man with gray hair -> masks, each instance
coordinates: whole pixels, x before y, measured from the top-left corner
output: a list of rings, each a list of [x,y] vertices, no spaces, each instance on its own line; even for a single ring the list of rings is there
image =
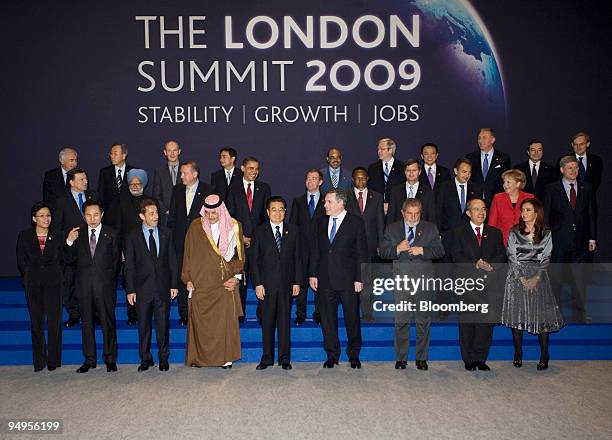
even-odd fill
[[[394,264],[394,275],[408,276],[412,278],[433,277],[435,272],[432,260],[443,258],[445,252],[441,242],[440,234],[435,224],[421,220],[422,203],[419,199],[409,198],[403,202],[401,212],[402,220],[389,224],[385,231],[379,252],[382,259],[391,260],[397,260]],[[410,340],[410,330],[411,318],[413,314],[416,327],[416,367],[420,370],[428,370],[427,360],[429,349],[431,312],[417,310],[413,312],[406,310],[395,312],[395,323],[394,344],[396,360],[395,369],[406,369]],[[395,303],[402,304],[406,301],[418,304],[420,300],[429,299],[427,289],[421,289],[415,294],[405,291],[394,291]]]
[[[43,182],[43,201],[53,207],[54,207],[58,199],[69,193],[70,187],[68,180],[67,173],[71,170],[77,167],[78,163],[76,150],[66,147],[59,151],[59,166],[47,171],[45,174]]]
[[[379,160],[369,165],[367,172],[369,177],[368,187],[384,195],[384,208],[385,216],[387,213],[391,190],[395,186],[405,182],[404,173],[405,164],[395,158],[396,148],[396,142],[389,138],[382,138],[377,143],[377,152]]]
[[[113,200],[123,192],[127,192],[128,184],[126,180],[126,175],[133,167],[126,163],[128,152],[127,144],[115,143],[111,145],[109,156],[112,165],[102,168],[100,171],[98,182],[98,193],[105,211],[109,209]]]
[[[359,357],[361,346],[361,334],[359,304],[359,295],[363,288],[361,272],[361,264],[367,262],[367,245],[364,222],[360,217],[347,212],[346,207],[348,198],[346,193],[339,189],[334,188],[329,190],[325,196],[325,207],[326,215],[318,218],[313,226],[309,267],[309,285],[319,297],[319,305],[321,317],[321,325],[327,359],[323,366],[325,368],[332,368],[338,363],[341,352],[340,342],[338,336],[338,304],[342,303],[348,341],[346,352],[352,369],[361,368]]]

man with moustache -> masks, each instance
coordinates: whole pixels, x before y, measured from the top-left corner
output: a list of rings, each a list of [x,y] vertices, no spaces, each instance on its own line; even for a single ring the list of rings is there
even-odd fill
[[[503,192],[503,180],[501,175],[510,168],[510,156],[502,151],[494,148],[494,144],[496,140],[494,132],[492,128],[481,128],[478,135],[478,142],[479,150],[467,154],[466,158],[472,162],[472,170],[471,181],[472,181],[482,186],[484,201],[488,206],[492,201],[493,197],[496,193]]]
[[[422,202],[414,198],[409,198],[403,202],[401,210],[402,220],[389,224],[386,228],[380,249],[380,257],[386,260],[397,260],[394,265],[394,275],[413,278],[434,278],[434,267],[432,261],[443,257],[445,252],[441,242],[438,230],[434,223],[426,221],[421,219]],[[413,312],[407,311],[395,311],[395,323],[394,344],[396,361],[395,369],[406,369],[410,340],[410,323],[412,314],[416,329],[416,366],[418,370],[428,370],[427,360],[429,351],[431,312],[420,310]],[[415,303],[430,298],[430,292],[422,288],[418,292],[394,291],[395,303],[399,305],[408,301]]]
[[[293,369],[290,362],[290,326],[292,297],[297,296],[304,281],[304,273],[301,258],[301,240],[298,226],[285,223],[286,203],[282,197],[274,196],[267,200],[267,213],[270,220],[256,227],[251,244],[251,277],[258,300],[261,301],[262,331],[262,343],[263,351],[261,359],[256,369],[263,370],[274,364],[275,334],[278,330],[278,364],[285,370]]]
[[[78,294],[79,309],[81,313],[83,353],[85,358],[84,363],[77,369],[77,373],[85,373],[96,367],[97,363],[94,318],[94,307],[98,314],[102,327],[103,339],[103,357],[108,372],[117,372],[117,339],[115,315],[115,310],[117,297],[116,290],[116,273],[120,255],[118,237],[113,229],[101,224],[103,213],[100,202],[91,200],[85,203],[83,207],[87,228],[76,227],[71,229],[66,240],[68,258],[70,263],[75,265],[75,283]]]
[[[352,176],[353,188],[348,194],[348,198],[347,211],[362,218],[364,222],[367,244],[367,261],[370,263],[379,263],[378,251],[379,245],[382,240],[385,226],[383,202],[382,195],[373,190],[367,188],[368,179],[367,170],[362,167],[358,167],[353,170]],[[371,322],[374,320],[372,314],[372,298],[371,286],[365,285],[361,295],[361,308],[364,321]]]
[[[100,171],[98,182],[98,191],[100,199],[105,210],[109,208],[113,200],[121,193],[127,191],[126,176],[128,171],[134,167],[126,163],[128,152],[127,145],[118,143],[111,145],[109,156],[112,165],[102,168]]]
[[[139,203],[140,227],[130,230],[125,240],[125,280],[128,304],[136,307],[139,318],[139,351],[141,362],[138,368],[139,373],[155,365],[150,351],[152,327],[152,321],[154,317],[160,371],[169,371],[169,330],[170,302],[178,295],[178,268],[175,250],[170,229],[159,225],[159,216],[156,200],[145,197]]]
[[[422,145],[421,148],[421,157],[423,161],[419,181],[423,184],[429,186],[430,189],[435,190],[437,189],[440,183],[451,180],[451,175],[449,169],[437,163],[438,157],[438,146],[435,144],[430,142]]]
[[[159,216],[161,225],[166,226],[168,219],[173,188],[179,182],[180,166],[179,160],[181,152],[180,146],[176,141],[170,140],[164,144],[163,153],[167,161],[165,165],[155,170],[153,176],[153,185],[152,194],[159,204]]]
[[[246,157],[243,161],[241,168],[243,175],[242,182],[229,187],[227,193],[227,208],[233,218],[239,221],[242,226],[245,255],[244,269],[245,275],[239,287],[242,306],[244,313],[239,319],[241,323],[245,321],[246,313],[247,289],[250,271],[250,244],[255,228],[266,221],[266,202],[271,195],[270,187],[267,183],[257,180],[260,168],[259,161],[253,157]],[[261,324],[260,307],[258,304],[257,311],[257,319]]]
[[[467,293],[461,296],[461,301],[488,305],[489,313],[484,315],[478,312],[461,312],[459,318],[459,333],[461,352],[466,371],[489,371],[490,367],[486,363],[492,338],[494,324],[498,321],[496,312],[503,296],[503,288],[499,286],[500,277],[503,273],[503,264],[506,260],[506,252],[501,231],[485,223],[486,215],[486,205],[482,199],[474,198],[468,202],[466,213],[470,221],[459,224],[452,233],[454,237],[450,253],[451,260],[455,265],[455,278],[475,279],[482,279],[485,285],[484,291]]]
[[[54,208],[58,199],[69,193],[69,186],[67,173],[78,166],[77,154],[76,150],[69,148],[63,148],[59,153],[59,166],[47,171],[45,174],[43,182],[43,201]]]
[[[361,264],[367,261],[367,244],[364,224],[362,219],[346,211],[347,194],[338,189],[330,189],[325,196],[325,207],[326,215],[319,218],[315,223],[312,236],[309,273],[309,285],[320,297],[321,325],[327,359],[323,365],[324,368],[334,368],[338,363],[341,352],[340,342],[338,336],[338,303],[342,304],[348,339],[346,351],[352,369],[362,368],[359,358],[361,347],[361,330],[359,312],[359,295],[363,288],[361,272]]]
[[[65,237],[71,229],[78,227],[86,228],[86,224],[83,211],[83,207],[86,202],[98,200],[98,195],[94,190],[90,190],[88,184],[88,176],[85,170],[78,168],[74,168],[67,173],[67,179],[70,189],[69,193],[62,196],[57,200],[54,214],[52,220],[52,228],[61,232]],[[63,303],[68,314],[68,318],[64,323],[64,327],[71,327],[77,324],[80,320],[80,315],[77,297],[79,292],[75,291],[74,276],[74,268],[70,265],[64,266],[63,289]]]
[[[219,162],[222,168],[222,169],[212,173],[211,178],[211,184],[214,188],[216,193],[220,195],[223,200],[225,200],[228,187],[239,182],[243,175],[242,171],[236,167],[237,152],[234,148],[228,147],[222,147],[219,152]]]
[[[532,139],[528,144],[527,154],[528,160],[514,166],[514,168],[523,171],[526,176],[526,183],[524,191],[535,195],[540,201],[544,201],[544,196],[547,185],[559,179],[559,173],[553,166],[543,161],[544,147],[543,142],[537,139]]]
[[[178,265],[180,269],[183,265],[184,241],[189,227],[193,220],[200,217],[200,211],[206,197],[214,192],[213,187],[204,182],[199,180],[199,165],[194,161],[188,161],[180,165],[180,175],[181,183],[174,186],[170,204],[170,211],[168,221],[168,226],[172,231]],[[184,283],[179,283],[178,303],[179,309],[179,326],[186,326],[188,317],[188,296],[186,287]]]
[[[301,242],[302,261],[304,268],[308,268],[310,257],[310,248],[311,238],[313,231],[313,225],[316,220],[325,214],[324,203],[324,199],[320,190],[323,182],[323,176],[320,170],[312,168],[307,171],[305,184],[306,188],[306,193],[295,197],[292,202],[290,219],[289,223],[298,226],[300,232]],[[299,325],[304,323],[307,315],[307,306],[308,286],[302,286],[299,294],[296,298],[296,317],[294,323]],[[314,311],[312,317],[314,322],[320,324],[319,301],[319,296],[314,294]]]
[[[369,165],[367,172],[369,177],[368,188],[372,189],[383,195],[384,201],[384,213],[387,214],[391,190],[394,186],[404,183],[405,179],[404,174],[404,163],[396,159],[395,160],[396,144],[392,139],[386,138],[381,138],[377,144],[377,152],[379,160]]]
[[[321,187],[321,191],[324,195],[330,188],[339,188],[347,192],[351,189],[351,180],[346,170],[341,167],[342,161],[342,154],[339,148],[330,148],[327,153],[326,159],[329,166],[320,170],[323,175],[323,183]]]
[[[420,200],[422,204],[421,216],[423,220],[435,223],[436,219],[435,199],[435,195],[428,185],[421,185],[419,178],[421,171],[421,167],[419,161],[411,158],[406,161],[404,168],[404,172],[406,180],[404,185],[398,185],[391,190],[387,215],[387,224],[393,223],[402,219],[401,207],[404,201],[410,198],[416,198]]]

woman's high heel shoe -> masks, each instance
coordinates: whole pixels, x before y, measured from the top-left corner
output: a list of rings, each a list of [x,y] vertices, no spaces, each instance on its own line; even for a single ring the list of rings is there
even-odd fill
[[[550,358],[549,354],[548,356],[547,354],[545,358],[540,360],[537,365],[537,370],[539,371],[548,369],[548,363]]]
[[[521,354],[515,352],[514,357],[513,366],[517,368],[521,368],[522,366],[522,353],[519,353]]]

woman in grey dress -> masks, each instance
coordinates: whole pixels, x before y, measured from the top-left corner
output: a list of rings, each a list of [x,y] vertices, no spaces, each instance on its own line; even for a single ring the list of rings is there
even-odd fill
[[[551,231],[544,225],[544,212],[542,203],[533,197],[521,202],[521,217],[519,224],[510,229],[507,251],[509,266],[505,289],[502,312],[502,324],[512,328],[513,342],[515,348],[513,365],[519,369],[522,365],[522,340],[524,331],[538,335],[541,352],[537,370],[544,370],[548,368],[549,355],[548,348],[549,333],[560,329],[564,324],[557,302],[553,294],[547,270],[552,250],[552,240]]]

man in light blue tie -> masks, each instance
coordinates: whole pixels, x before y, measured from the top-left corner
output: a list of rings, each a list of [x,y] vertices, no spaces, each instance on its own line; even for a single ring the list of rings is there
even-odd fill
[[[334,147],[329,149],[326,158],[328,165],[328,167],[320,169],[323,175],[323,182],[321,189],[322,194],[324,194],[329,190],[333,188],[338,188],[346,192],[350,191],[352,184],[350,174],[341,167],[342,161],[342,154],[340,150]]]
[[[434,277],[434,268],[432,260],[443,258],[445,252],[436,225],[421,219],[422,202],[418,199],[410,198],[403,203],[401,211],[403,219],[387,226],[379,251],[381,259],[398,260],[394,265],[394,277],[398,276],[414,278]],[[406,369],[410,340],[410,324],[413,319],[416,324],[416,367],[420,370],[428,370],[427,360],[429,348],[431,315],[429,311],[417,308],[414,312],[407,310],[395,311],[395,326],[394,343],[396,360],[395,369]],[[408,302],[418,305],[421,300],[431,300],[431,293],[422,288],[416,292],[394,291],[395,304],[399,305]]]

